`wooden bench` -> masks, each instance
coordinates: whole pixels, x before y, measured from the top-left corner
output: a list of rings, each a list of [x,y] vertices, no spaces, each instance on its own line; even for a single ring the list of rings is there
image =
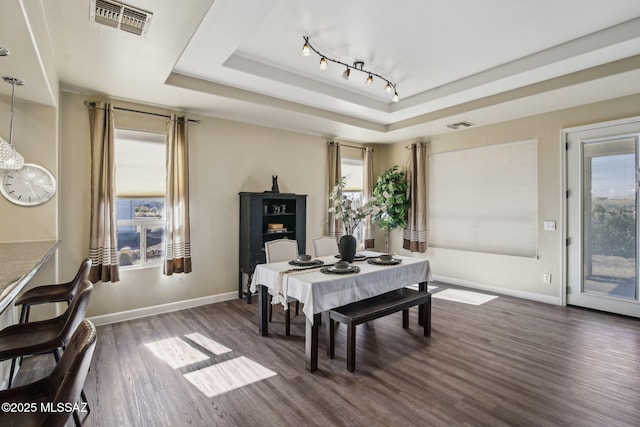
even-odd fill
[[[362,323],[383,317],[399,311],[403,311],[403,328],[407,329],[409,325],[409,308],[416,305],[420,306],[419,315],[419,323],[424,327],[424,336],[428,337],[431,333],[431,294],[425,291],[419,291],[407,288],[399,289],[333,309],[328,311],[329,324],[327,328],[327,353],[333,360],[335,353],[334,343],[335,339],[335,321],[347,324],[347,369],[352,372],[355,370],[356,326]]]

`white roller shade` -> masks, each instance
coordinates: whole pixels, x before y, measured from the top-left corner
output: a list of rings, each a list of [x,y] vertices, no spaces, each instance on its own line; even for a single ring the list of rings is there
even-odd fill
[[[116,140],[115,154],[116,172],[116,197],[164,197],[166,192],[166,135],[162,134],[117,129],[115,134]]]
[[[537,140],[508,143],[432,155],[429,160],[429,246],[469,251],[531,257],[537,256],[538,193],[537,186]]]
[[[361,159],[341,158],[341,165],[342,175],[346,177],[346,184],[344,190],[347,191],[363,191],[363,160]]]

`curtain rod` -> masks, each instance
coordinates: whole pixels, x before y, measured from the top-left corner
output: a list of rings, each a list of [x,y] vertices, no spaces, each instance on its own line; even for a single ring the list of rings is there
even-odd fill
[[[363,150],[364,151],[369,150],[374,151],[374,149],[370,147],[360,147],[337,142],[333,141],[330,141],[326,144],[331,145],[337,145],[351,148]]]
[[[412,143],[406,146],[405,145],[405,149],[409,149],[413,146],[419,146],[417,145],[424,146],[422,145],[426,146],[430,144],[431,142],[429,139],[428,141],[424,141]]]
[[[163,114],[144,111],[113,106],[113,110],[118,110],[138,113],[143,114],[151,115],[161,117],[169,118],[172,116],[164,114]],[[95,106],[95,102],[86,101],[84,102],[85,106]],[[192,119],[187,119],[188,122],[192,122],[198,124],[200,123],[200,120]]]

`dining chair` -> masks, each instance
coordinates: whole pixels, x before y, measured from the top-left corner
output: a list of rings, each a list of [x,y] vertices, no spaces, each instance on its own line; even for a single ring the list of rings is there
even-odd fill
[[[65,426],[72,413],[76,426],[82,426],[78,410],[69,411],[65,409],[83,408],[79,403],[97,341],[97,334],[96,329],[92,322],[85,318],[77,327],[73,333],[60,360],[47,376],[34,382],[5,390],[0,391],[0,402],[21,404],[25,408],[35,408],[35,411],[0,411],[0,425],[7,426],[46,426],[61,427]],[[53,410],[42,410],[42,405]],[[66,410],[55,410],[61,407]]]
[[[295,259],[298,255],[298,245],[296,240],[290,239],[277,239],[265,243],[266,262],[268,263],[290,261]],[[299,301],[291,297],[287,297],[287,310],[285,310],[285,335],[290,336],[290,304],[295,302],[295,306],[296,316],[299,312]],[[272,320],[273,304],[269,303],[269,322],[273,321]]]
[[[17,298],[14,304],[16,306],[22,306],[20,317],[20,323],[25,323],[29,321],[30,310],[31,306],[46,303],[51,303],[66,302],[68,306],[77,293],[80,285],[83,281],[88,279],[89,274],[92,263],[89,258],[85,258],[82,262],[78,271],[73,279],[67,283],[38,286],[27,291]]]
[[[0,361],[12,359],[8,388],[11,387],[15,371],[16,359],[23,356],[46,353],[53,353],[56,362],[60,360],[59,349],[64,349],[70,341],[72,334],[85,317],[86,312],[93,286],[90,281],[84,280],[80,286],[76,296],[63,314],[54,318],[26,323],[20,323],[6,327],[0,331]]]
[[[314,251],[315,257],[319,257],[330,256],[338,254],[339,252],[338,244],[336,238],[328,236],[323,236],[313,240]]]

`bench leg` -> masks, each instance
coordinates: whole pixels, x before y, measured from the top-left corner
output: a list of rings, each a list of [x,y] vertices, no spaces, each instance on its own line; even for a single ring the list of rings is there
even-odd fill
[[[354,372],[355,368],[355,358],[356,342],[355,344],[356,336],[356,327],[353,323],[349,323],[347,326],[347,368],[349,372]]]
[[[404,309],[403,311],[402,309],[402,323],[403,329],[408,329],[409,325],[409,311],[408,309]]]
[[[423,305],[419,305],[418,311],[419,309],[418,316],[419,324],[420,326],[424,326],[424,320],[423,322],[424,316],[424,309]],[[424,292],[428,291],[428,282],[420,282],[419,285],[419,291]]]
[[[326,316],[330,318],[329,319],[326,325],[326,332],[327,340],[326,338],[327,346],[326,350],[328,356],[333,360],[335,356],[335,321],[328,316]]]
[[[422,312],[422,316],[421,318],[424,329],[423,335],[428,338],[431,334],[431,297],[429,297],[427,303],[420,305],[419,308]]]

